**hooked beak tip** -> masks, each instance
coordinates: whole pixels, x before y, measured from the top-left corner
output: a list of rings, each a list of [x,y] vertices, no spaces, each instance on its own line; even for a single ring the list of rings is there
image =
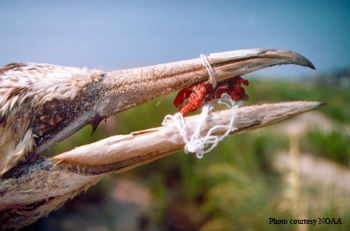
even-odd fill
[[[288,50],[274,49],[261,49],[261,53],[263,57],[267,57],[274,58],[287,61],[286,64],[289,63],[303,66],[308,67],[314,70],[316,69],[313,63],[308,59],[302,55],[299,54],[293,51]]]
[[[229,78],[233,76],[243,75],[254,71],[273,66],[285,64],[294,64],[311,68],[311,69],[315,69],[313,63],[303,56],[293,51],[288,50],[274,49],[252,48],[254,49],[247,49],[216,53],[210,54],[210,60],[218,72],[219,72],[223,75],[218,77],[222,80]]]
[[[307,59],[308,62],[306,66],[312,68],[310,69],[316,70],[316,68],[312,62],[308,60]]]

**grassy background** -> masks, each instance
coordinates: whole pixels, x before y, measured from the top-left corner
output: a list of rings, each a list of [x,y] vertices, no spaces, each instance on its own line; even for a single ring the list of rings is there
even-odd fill
[[[215,149],[200,160],[196,159],[195,155],[179,153],[137,168],[126,173],[110,176],[110,178],[130,178],[139,181],[151,190],[151,205],[147,214],[147,227],[159,228],[165,230],[169,229],[184,230],[241,229],[296,230],[303,227],[292,225],[269,225],[269,217],[291,220],[300,217],[308,219],[316,219],[320,217],[341,218],[343,224],[307,226],[308,230],[342,230],[349,229],[349,190],[342,191],[330,186],[326,187],[317,182],[305,182],[299,178],[300,186],[297,190],[298,197],[290,197],[288,192],[295,189],[288,179],[288,171],[278,171],[274,166],[275,161],[281,151],[289,152],[290,138],[282,126],[275,126],[228,137]],[[349,108],[349,87],[333,86],[315,81],[306,81],[292,82],[273,79],[269,80],[251,79],[247,92],[250,98],[245,105],[269,102],[300,100],[313,100],[325,102],[327,105],[316,111],[325,116],[332,125],[332,129],[327,131],[320,129],[310,129],[300,137],[300,153],[308,153],[318,159],[324,160],[340,169],[349,170],[350,155],[349,134],[350,113]],[[113,134],[123,134],[160,125],[166,114],[176,112],[172,104],[174,94],[161,99],[157,99],[122,113],[107,121],[91,136],[91,128],[86,127],[69,139],[53,148],[49,153],[58,153],[76,146],[91,142]],[[95,187],[96,197],[104,195],[104,181]],[[293,204],[298,204],[302,210],[293,213]],[[40,227],[40,222],[30,227]],[[341,182],[349,187],[350,182]]]

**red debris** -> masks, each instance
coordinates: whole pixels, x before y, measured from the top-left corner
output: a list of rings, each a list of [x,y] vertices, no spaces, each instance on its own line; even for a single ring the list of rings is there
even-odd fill
[[[244,79],[239,76],[227,80],[219,83],[215,89],[213,89],[212,85],[208,83],[202,83],[193,85],[180,91],[175,98],[174,105],[179,108],[179,112],[185,117],[188,113],[196,111],[200,106],[203,101],[207,102],[214,99],[219,99],[223,93],[227,93],[233,100],[237,101],[241,100],[245,100],[249,97],[245,93],[245,89],[240,85],[243,84],[247,86],[249,85],[249,81]],[[187,102],[184,104],[184,100],[188,98]]]

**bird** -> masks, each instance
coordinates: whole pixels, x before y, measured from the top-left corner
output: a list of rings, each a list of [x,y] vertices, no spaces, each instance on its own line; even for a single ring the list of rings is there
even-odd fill
[[[98,158],[94,159],[94,166],[89,165],[84,158],[64,159],[50,159],[41,155],[51,147],[74,133],[83,127],[89,124],[95,129],[102,120],[155,98],[201,83],[209,79],[209,75],[200,58],[142,67],[119,70],[108,72],[96,69],[70,67],[39,63],[11,63],[0,68],[0,207],[1,221],[11,228],[17,228],[34,221],[62,205],[67,199],[75,196],[98,181],[104,174],[117,170],[116,164],[109,165]],[[215,72],[217,81],[221,82],[267,67],[284,64],[295,64],[315,69],[314,65],[303,56],[293,51],[274,49],[253,48],[249,49],[215,53],[208,55],[207,59]],[[57,177],[57,181],[67,178],[74,173],[85,172],[79,179],[84,183],[75,189],[72,185],[56,187],[55,180],[46,176],[48,171],[62,171],[63,177]],[[155,159],[154,157],[145,157],[128,164],[123,163],[122,167],[127,169]],[[58,192],[53,196],[39,188],[52,188]],[[64,168],[55,164],[62,162],[66,164]],[[92,178],[84,177],[96,174]],[[18,208],[27,208],[22,210]]]

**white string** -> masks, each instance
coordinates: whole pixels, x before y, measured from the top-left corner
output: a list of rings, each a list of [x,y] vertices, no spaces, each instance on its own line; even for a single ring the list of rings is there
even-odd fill
[[[213,150],[218,144],[221,141],[227,136],[228,136],[230,132],[237,130],[237,128],[233,126],[234,121],[236,116],[237,109],[242,101],[238,103],[232,100],[228,94],[224,93],[217,103],[223,104],[229,108],[231,108],[231,116],[230,121],[228,125],[216,125],[209,129],[208,133],[204,137],[200,137],[200,133],[207,118],[208,118],[208,114],[212,111],[213,107],[211,105],[207,104],[204,105],[200,117],[200,121],[196,130],[191,137],[190,141],[186,143],[185,151],[189,152],[196,153],[197,158],[202,158],[204,154],[205,154]],[[224,131],[223,135],[212,135],[220,131]]]
[[[213,89],[215,89],[217,85],[216,76],[215,71],[210,64],[207,58],[208,57],[202,54],[200,55],[202,62],[203,66],[207,69],[209,76],[209,82],[213,87]]]
[[[184,141],[185,145],[184,149],[185,153],[196,153],[197,158],[201,159],[205,154],[213,150],[218,144],[222,140],[231,132],[237,130],[237,128],[233,126],[236,117],[237,109],[244,101],[235,101],[225,92],[218,101],[219,104],[222,104],[231,109],[231,116],[230,121],[228,125],[216,125],[209,129],[209,130],[205,136],[201,137],[201,133],[203,129],[209,115],[213,109],[212,101],[206,103],[202,108],[202,112],[201,112],[197,126],[193,134],[189,137],[187,131],[186,124],[184,118],[181,113],[177,113],[173,115],[166,115],[163,121],[162,125],[165,126],[169,120],[173,120],[178,130]],[[206,56],[201,54],[202,63],[206,68],[208,72],[209,76],[209,81],[215,90],[217,84],[215,72],[208,61]],[[213,135],[219,132],[223,133],[223,135]]]
[[[237,102],[231,99],[231,97],[225,92],[217,102],[226,106],[231,109],[231,116],[230,121],[228,125],[216,125],[209,129],[205,136],[201,137],[201,133],[203,129],[209,115],[213,109],[213,106],[211,102],[206,103],[203,107],[201,112],[200,117],[195,130],[191,136],[188,135],[187,128],[184,118],[181,113],[177,113],[173,115],[168,115],[164,118],[163,122],[163,126],[167,125],[169,120],[173,120],[178,130],[184,141],[185,145],[184,149],[185,153],[195,153],[197,158],[201,159],[205,154],[211,151],[231,132],[232,132],[238,129],[233,126],[237,111],[238,107],[242,105],[243,101],[239,101]],[[220,132],[224,134],[220,135],[213,135]]]
[[[189,142],[186,129],[186,124],[184,120],[184,118],[181,113],[178,112],[173,115],[166,115],[163,120],[162,125],[163,126],[165,126],[169,123],[167,122],[173,120],[175,123],[175,125],[177,128],[185,143],[186,144]]]

